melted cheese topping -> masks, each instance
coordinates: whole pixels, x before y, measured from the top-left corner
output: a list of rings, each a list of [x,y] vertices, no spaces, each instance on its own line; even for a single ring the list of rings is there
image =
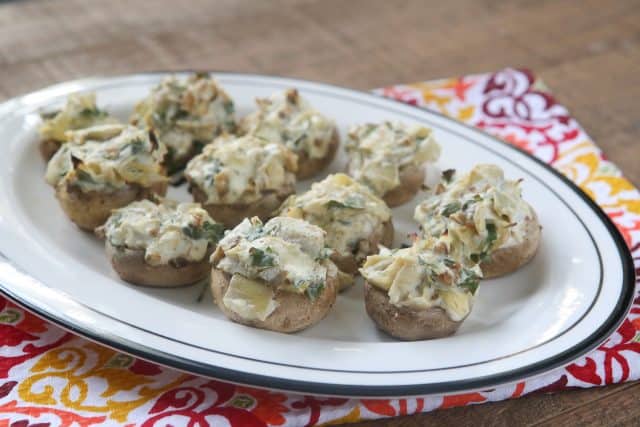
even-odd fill
[[[74,94],[69,96],[66,104],[63,109],[54,113],[43,115],[44,120],[39,129],[40,136],[44,139],[53,140],[63,142],[67,141],[66,131],[76,130],[98,125],[111,124],[117,123],[117,120],[104,111],[99,109],[96,105],[96,97],[95,93],[87,93],[85,94]]]
[[[322,158],[326,156],[336,128],[335,123],[331,120],[312,108],[298,93],[296,89],[289,89],[281,93],[274,94],[269,98],[257,99],[258,110],[245,118],[241,123],[243,133],[253,134],[271,141],[284,144],[296,153],[304,153],[311,158]]]
[[[470,172],[447,184],[439,187],[433,195],[416,207],[414,218],[421,224],[424,235],[431,236],[442,236],[449,246],[449,250],[459,259],[465,259],[475,262],[481,261],[497,248],[521,242],[525,239],[524,221],[533,216],[532,208],[522,199],[519,181],[505,180],[503,172],[498,166],[482,164],[474,167]]]
[[[303,219],[325,230],[327,234],[327,244],[341,254],[356,253],[356,259],[361,259],[376,248],[361,247],[372,234],[381,232],[384,223],[390,220],[391,212],[385,203],[366,187],[344,174],[328,175],[325,180],[313,184],[310,190],[303,194],[290,197],[283,205],[281,215]]]
[[[98,229],[114,247],[145,250],[145,261],[152,266],[167,264],[171,261],[182,260],[192,262],[202,261],[206,255],[208,247],[216,244],[223,234],[223,227],[213,221],[206,211],[198,204],[192,203],[177,203],[166,200],[162,203],[156,204],[147,200],[134,202],[123,208],[115,210],[104,225]]]
[[[220,137],[205,147],[202,153],[191,160],[185,171],[185,175],[192,185],[196,185],[207,194],[207,203],[215,204],[250,203],[258,200],[263,197],[265,192],[275,192],[279,194],[286,194],[292,191],[295,181],[295,172],[297,168],[297,156],[283,145],[275,143],[250,135],[240,137]]]
[[[47,164],[46,179],[51,186],[56,186],[62,183],[70,183],[86,192],[93,191],[115,190],[133,184],[137,184],[143,187],[149,187],[154,184],[166,181],[161,163],[166,151],[163,145],[151,141],[148,132],[131,126],[117,125],[102,125],[81,130],[68,132],[69,142],[63,145]]]
[[[435,162],[440,156],[440,147],[434,140],[431,129],[417,125],[407,125],[400,122],[386,122],[379,124],[366,124],[353,127],[348,134],[348,139],[345,147],[349,156],[348,173],[358,181],[370,187],[375,193],[381,197],[401,184],[400,178],[402,170],[411,166],[420,167],[426,162]]]
[[[469,314],[482,273],[479,267],[467,268],[446,255],[446,247],[432,240],[428,241],[416,241],[412,247],[392,251],[384,248],[378,255],[369,256],[360,271],[364,278],[372,285],[386,292],[392,304],[399,307],[408,307],[416,309],[427,309],[433,307],[441,307],[453,321],[461,321]]]
[[[216,80],[206,75],[191,75],[187,80],[179,80],[174,77],[167,77],[159,85],[154,88],[149,96],[137,104],[131,119],[132,123],[148,127],[156,132],[158,139],[168,147],[170,157],[174,159],[183,158],[207,143],[221,133],[235,131],[234,104],[230,97],[218,84]]]

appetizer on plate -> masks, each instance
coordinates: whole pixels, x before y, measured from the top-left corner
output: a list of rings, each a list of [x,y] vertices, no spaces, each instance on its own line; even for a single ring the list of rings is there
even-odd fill
[[[235,131],[234,104],[232,100],[215,79],[206,74],[195,74],[182,81],[174,77],[166,77],[160,84],[153,88],[148,97],[137,104],[130,120],[132,124],[148,128],[154,131],[159,141],[166,145],[168,151],[166,162],[168,174],[172,175],[182,170],[188,161],[201,151],[204,145],[208,143],[218,134]]]
[[[292,196],[283,204],[280,215],[303,219],[325,230],[327,243],[334,251],[332,259],[341,271],[349,275],[357,274],[358,268],[367,255],[378,252],[378,244],[390,246],[393,240],[393,227],[390,208],[367,187],[344,174],[330,175],[322,181],[312,184],[311,189],[304,194]],[[343,284],[348,285],[349,280]]]
[[[244,118],[240,123],[241,133],[252,134],[276,142],[284,144],[298,155],[298,168],[297,175],[298,179],[306,179],[316,174],[328,166],[334,157],[339,144],[338,132],[334,122],[314,109],[301,97],[296,89],[289,89],[281,93],[277,93],[268,98],[256,99],[258,110]]]
[[[328,259],[330,252],[325,246],[325,231],[304,221],[292,218],[276,217],[264,224],[255,217],[243,221],[220,241],[211,259],[213,264],[211,286],[216,303],[226,316],[235,322],[259,328],[288,333],[304,329],[320,321],[328,312],[336,300],[338,282],[336,266]]]
[[[478,266],[466,267],[449,256],[446,243],[431,239],[416,241],[410,248],[390,250],[383,247],[379,254],[369,256],[360,271],[365,280],[365,304],[367,312],[381,330],[397,338],[405,340],[418,340],[444,337],[454,333],[471,311],[482,272]]]
[[[43,123],[39,127],[40,140],[39,147],[40,152],[44,160],[47,161],[57,152],[61,145],[68,140],[67,131],[77,130],[99,125],[110,124],[114,124],[118,122],[116,119],[97,107],[95,93],[87,93],[83,94],[73,94],[68,97],[66,104],[62,109],[54,112],[42,114]]]
[[[186,178],[195,201],[200,202],[213,218],[231,228],[241,222],[243,218],[257,216],[264,220],[268,219],[286,198],[295,192],[297,156],[285,146],[251,135],[241,137],[227,136],[220,137],[204,148],[203,152],[190,161],[185,171]]]
[[[127,205],[133,201],[152,197],[156,193],[162,195],[166,192],[167,180],[161,163],[165,153],[165,147],[156,141],[152,133],[131,126],[119,125],[102,125],[81,130],[69,132],[69,141],[60,148],[48,163],[45,179],[54,188],[57,199],[68,217],[81,228],[92,231],[105,222],[113,210]]]
[[[468,173],[459,177],[454,176],[452,171],[446,171],[443,175],[446,181],[437,187],[434,194],[416,207],[414,217],[421,225],[422,233],[426,236],[442,236],[448,243],[457,259],[461,259],[468,263],[480,263],[485,278],[495,277],[515,271],[534,257],[540,242],[541,228],[535,211],[522,197],[519,181],[506,180],[502,171],[497,165],[481,164],[476,166]]]
[[[205,210],[195,203],[177,203],[167,200],[157,203],[147,200],[133,202],[125,207],[115,210],[103,226],[96,228],[96,234],[105,240],[106,251],[113,267],[122,279],[133,284],[162,287],[186,285],[194,283],[207,277],[210,271],[209,258],[217,243],[222,238],[224,231],[223,226],[213,221]]]
[[[348,174],[358,181],[368,186],[391,207],[398,206],[412,199],[424,183],[425,177],[425,163],[436,161],[440,154],[440,147],[434,140],[431,129],[418,125],[408,125],[401,122],[391,122],[387,121],[379,124],[366,124],[355,126],[350,129],[345,147],[349,158],[349,162],[347,168]]]

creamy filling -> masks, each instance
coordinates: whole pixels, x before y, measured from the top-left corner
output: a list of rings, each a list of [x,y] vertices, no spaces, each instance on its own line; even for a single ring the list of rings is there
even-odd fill
[[[280,144],[269,142],[263,139],[248,135],[241,137],[221,137],[205,147],[204,151],[189,162],[184,175],[207,195],[207,203],[215,204],[248,203],[254,202],[263,197],[265,193],[272,192],[279,194],[291,191],[295,183],[295,173],[297,166],[297,157],[289,150]]]
[[[290,217],[303,219],[321,228],[327,232],[326,243],[342,255],[355,253],[360,258],[377,249],[361,247],[374,233],[381,233],[384,223],[391,219],[391,211],[383,201],[372,193],[369,189],[343,174],[329,175],[325,180],[313,184],[310,190],[301,195],[292,196],[283,205],[281,214]]]
[[[206,211],[197,204],[193,203],[185,203],[177,204],[167,201],[157,204],[147,200],[134,202],[123,208],[114,211],[100,231],[113,247],[126,248],[136,250],[145,250],[145,261],[151,266],[166,265],[173,261],[179,261],[198,262],[204,259],[210,246],[214,246],[223,235],[223,227],[213,221]]]
[[[277,307],[274,298],[276,289],[305,295],[314,301],[323,291],[328,277],[338,275],[335,266],[327,259],[331,253],[325,248],[324,237],[325,233],[320,229],[304,221],[285,217],[277,217],[264,224],[258,218],[246,219],[222,238],[211,259],[216,268],[231,275],[231,281],[223,299],[224,305],[246,319],[264,319]]]
[[[158,86],[154,87],[148,97],[136,105],[130,122],[143,126],[147,126],[156,132],[159,140],[167,146],[171,157],[175,159],[183,158],[197,150],[221,133],[231,132],[235,131],[235,111],[233,101],[214,79],[205,75],[194,75],[185,80],[180,80],[174,77],[169,77],[163,80]]]
[[[422,225],[422,231],[425,236],[442,237],[449,247],[450,251],[460,259],[467,259],[473,262],[478,262],[488,257],[497,248],[521,243],[526,237],[525,221],[533,216],[532,208],[522,199],[519,181],[505,180],[502,170],[494,165],[477,165],[469,173],[438,187],[433,195],[416,207],[414,218]]]
[[[269,98],[257,100],[258,110],[245,118],[241,124],[242,132],[255,135],[273,142],[284,144],[296,153],[304,153],[311,158],[324,158],[327,154],[336,129],[334,122],[311,107],[298,93],[296,89],[290,89],[282,93],[275,94]]]
[[[348,139],[345,147],[349,156],[348,173],[358,181],[370,187],[377,195],[381,196],[401,185],[401,175],[405,169],[413,167],[422,167],[425,162],[435,162],[440,156],[440,147],[434,140],[431,129],[417,125],[407,125],[400,122],[386,122],[378,124],[366,124],[353,127],[348,134]]]
[[[369,256],[360,271],[369,284],[386,292],[391,304],[400,307],[408,307],[421,310],[437,307],[442,308],[453,321],[462,321],[470,312],[482,273],[477,265],[470,269],[455,261],[439,246],[432,241],[417,241],[414,245],[406,249],[392,250],[384,249],[377,255]]]
[[[116,119],[103,110],[98,108],[96,104],[96,97],[95,93],[87,93],[85,94],[73,94],[68,97],[66,104],[61,110],[53,113],[43,115],[43,122],[39,128],[40,136],[44,139],[48,139],[63,142],[68,141],[67,131],[77,130],[99,125],[112,124],[117,123]]]
[[[72,183],[83,191],[92,191],[113,190],[126,187],[131,184],[138,184],[145,187],[164,182],[166,178],[161,163],[166,152],[164,146],[151,140],[148,132],[131,126],[115,125],[102,125],[81,130],[67,132],[70,141],[63,145],[48,163],[45,178],[50,185],[56,186],[63,182]]]

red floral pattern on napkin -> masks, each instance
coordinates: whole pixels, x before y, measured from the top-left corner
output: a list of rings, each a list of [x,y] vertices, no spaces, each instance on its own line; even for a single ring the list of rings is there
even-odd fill
[[[184,374],[118,353],[62,331],[0,297],[0,427],[21,427],[118,425],[137,426],[194,425],[270,426],[293,425],[308,426],[329,423],[343,423],[366,419],[404,415],[444,408],[514,398],[533,392],[547,392],[640,379],[640,295],[627,318],[615,334],[596,350],[570,365],[531,380],[486,391],[441,397],[435,396],[408,399],[364,400],[305,396],[250,388]],[[496,73],[393,86],[378,90],[378,94],[442,113],[478,127],[515,145],[557,168],[577,184],[598,203],[618,227],[632,251],[637,273],[640,277],[640,194],[603,155],[565,108],[557,103],[543,83],[526,70],[505,69]]]

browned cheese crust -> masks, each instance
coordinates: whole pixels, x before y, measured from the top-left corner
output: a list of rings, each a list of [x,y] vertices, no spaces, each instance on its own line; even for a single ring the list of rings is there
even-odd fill
[[[62,208],[72,222],[82,229],[90,231],[103,224],[111,214],[112,210],[123,207],[136,200],[151,199],[157,194],[162,196],[166,193],[167,187],[166,182],[155,185],[151,189],[132,184],[122,189],[110,192],[95,191],[83,192],[78,187],[71,184],[59,184],[56,188],[56,196]]]
[[[411,341],[445,337],[454,334],[463,322],[451,320],[444,310],[438,306],[424,310],[420,310],[407,307],[398,307],[390,303],[389,297],[387,293],[365,282],[365,305],[367,313],[376,324],[379,329],[396,338]]]
[[[327,278],[324,289],[317,299],[313,301],[303,294],[288,292],[278,289],[275,293],[274,299],[278,304],[277,308],[263,321],[259,320],[246,320],[236,313],[228,309],[223,302],[223,298],[229,285],[231,276],[223,271],[213,268],[211,274],[211,287],[214,299],[218,306],[228,318],[235,322],[257,328],[286,333],[299,331],[317,323],[325,317],[335,302],[337,293],[338,281],[336,276]]]
[[[213,248],[208,249],[207,254],[198,262],[178,261],[168,264],[153,266],[145,262],[144,250],[140,249],[117,248],[106,241],[106,251],[113,267],[122,280],[138,285],[157,287],[170,287],[183,286],[195,283],[206,278],[210,271],[209,258]]]

